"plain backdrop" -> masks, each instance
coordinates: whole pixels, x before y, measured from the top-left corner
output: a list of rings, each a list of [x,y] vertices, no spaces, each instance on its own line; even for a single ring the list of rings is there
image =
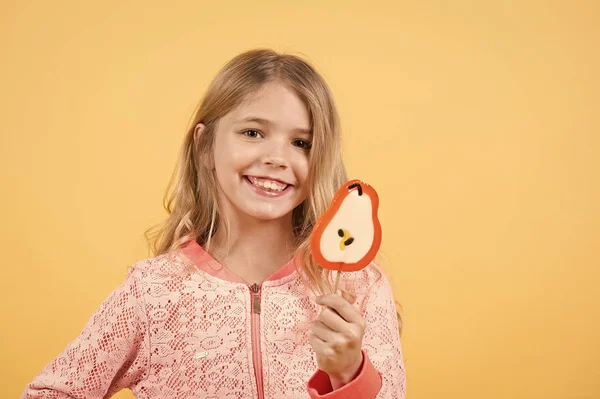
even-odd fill
[[[598,118],[600,107],[600,4],[596,1],[299,1],[5,1],[0,2],[0,85],[1,271],[0,286],[2,360],[0,367],[2,397],[17,398],[26,384],[77,335],[98,305],[123,280],[128,267],[149,255],[143,232],[166,216],[160,203],[190,117],[208,83],[223,64],[242,51],[261,46],[304,56],[322,72],[333,90],[341,114],[345,157],[351,177],[369,182],[380,192],[384,263],[404,318],[403,343],[410,399],[600,398],[600,255],[600,124]],[[129,391],[116,396],[131,399]]]

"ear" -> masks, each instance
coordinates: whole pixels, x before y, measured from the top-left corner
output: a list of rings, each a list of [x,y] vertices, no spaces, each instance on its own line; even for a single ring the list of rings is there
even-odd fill
[[[205,167],[209,169],[214,169],[214,163],[212,157],[212,153],[200,153],[199,156],[200,157],[199,162]],[[194,147],[197,148],[201,137],[206,130],[205,124],[199,123],[195,126],[194,133]],[[201,149],[205,151],[205,148]]]
[[[197,146],[200,137],[203,132],[205,129],[205,125],[201,123],[199,123],[195,126],[194,133],[194,142]]]

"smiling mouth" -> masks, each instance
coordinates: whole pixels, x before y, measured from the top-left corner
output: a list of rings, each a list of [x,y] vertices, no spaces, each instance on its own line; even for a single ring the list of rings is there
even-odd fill
[[[252,185],[268,192],[277,193],[281,193],[293,185],[287,184],[282,182],[269,179],[262,178],[258,178],[253,176],[244,176],[245,179]]]

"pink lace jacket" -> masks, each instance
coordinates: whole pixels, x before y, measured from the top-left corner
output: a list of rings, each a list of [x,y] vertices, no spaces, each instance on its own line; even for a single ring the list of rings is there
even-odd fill
[[[307,291],[292,260],[261,284],[249,286],[215,260],[195,242],[189,242],[178,254],[160,256],[140,262],[133,266],[124,281],[100,306],[77,338],[73,341],[28,384],[21,398],[109,398],[123,388],[129,388],[138,399],[245,398],[294,398],[397,399],[405,397],[405,373],[394,303],[388,281],[374,264],[361,271],[343,274],[341,284],[358,298],[355,305],[359,306],[367,325],[363,341],[363,364],[355,379],[341,388],[333,391],[326,373],[318,369],[312,348],[308,341],[310,322],[318,316],[321,307],[315,303],[313,294]]]

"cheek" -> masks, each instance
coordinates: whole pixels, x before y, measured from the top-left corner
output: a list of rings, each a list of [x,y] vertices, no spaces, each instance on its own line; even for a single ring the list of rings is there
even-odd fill
[[[218,132],[217,131],[213,148],[213,152],[211,155],[213,164],[217,172],[218,173],[222,168],[226,154],[225,147],[226,149],[227,144],[224,139],[222,133]]]
[[[294,166],[296,177],[302,186],[304,186],[306,182],[308,176],[309,166],[308,158],[307,156],[303,156],[303,157],[296,160]],[[305,187],[302,188],[306,189]]]
[[[215,141],[214,155],[213,153],[215,168],[217,169],[217,173],[224,172],[231,172],[238,171],[246,166],[248,159],[250,155],[250,151],[238,142],[227,137],[220,137]]]
[[[301,168],[302,168],[303,181],[305,181],[307,178],[309,170],[309,159],[308,155],[304,155],[303,159],[302,160],[302,164]]]
[[[227,150],[225,146],[215,146],[213,157],[214,171],[217,180],[220,187],[226,189],[235,183],[235,175],[237,172],[237,162],[239,162],[236,157],[235,154]]]

